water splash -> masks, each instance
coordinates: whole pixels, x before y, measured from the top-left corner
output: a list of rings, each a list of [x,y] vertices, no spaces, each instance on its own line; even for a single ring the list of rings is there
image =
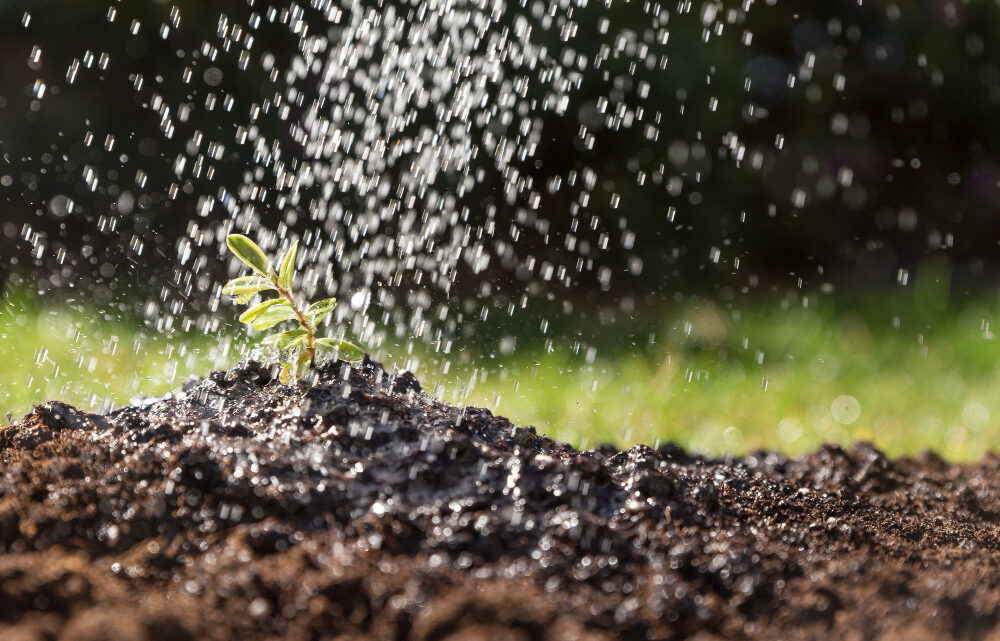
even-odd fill
[[[726,11],[721,3],[705,3],[699,14],[686,2],[673,11],[649,2],[640,9],[585,2],[513,3],[486,0],[369,4],[315,0],[309,4],[249,5],[213,15],[204,8],[169,6],[157,20],[131,18],[128,5],[111,5],[104,16],[105,31],[124,40],[123,50],[88,49],[75,53],[58,79],[35,81],[33,110],[47,109],[49,82],[62,93],[129,86],[136,118],[157,120],[158,136],[137,137],[131,125],[87,113],[80,132],[60,132],[58,145],[71,153],[21,157],[21,164],[59,165],[67,193],[47,198],[46,210],[94,233],[93,244],[109,254],[101,275],[117,276],[151,249],[177,264],[141,309],[159,331],[184,323],[206,328],[219,308],[219,275],[210,268],[223,259],[222,238],[234,230],[251,233],[268,251],[299,237],[305,247],[307,293],[335,294],[349,300],[335,319],[368,345],[379,346],[390,336],[426,342],[447,353],[461,327],[497,314],[511,316],[534,300],[557,301],[569,290],[610,290],[618,280],[641,275],[645,267],[626,210],[634,190],[656,188],[674,196],[709,173],[711,142],[694,130],[669,142],[668,158],[677,175],[651,153],[669,120],[684,120],[697,96],[709,114],[720,110],[719,97],[710,94],[715,68],[710,64],[704,88],[681,89],[666,103],[654,83],[670,65],[671,20],[700,23],[703,43],[730,36],[726,26],[743,23],[752,3]],[[636,183],[630,187],[602,179],[601,146],[622,143],[637,146],[628,168]],[[169,248],[155,240],[165,216],[187,219],[186,232]],[[175,53],[140,71],[126,73],[130,59],[155,46]],[[727,152],[738,162],[759,163],[737,135],[726,134]],[[706,252],[714,265],[738,264],[727,242]],[[39,260],[57,241],[24,230]],[[37,45],[28,59],[31,68],[50,72],[49,56]],[[70,269],[52,276],[52,286],[74,280]],[[28,179],[28,192],[50,178],[41,172]],[[105,303],[120,299],[122,291],[105,291]],[[87,262],[92,256],[65,256],[62,262]],[[687,48],[692,29],[683,28],[680,46]],[[553,154],[574,156],[553,163]],[[241,85],[261,81],[251,92]],[[607,258],[609,244],[621,246]]]

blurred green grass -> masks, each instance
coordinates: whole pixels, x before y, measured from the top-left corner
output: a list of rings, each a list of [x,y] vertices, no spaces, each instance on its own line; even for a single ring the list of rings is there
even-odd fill
[[[794,297],[726,307],[716,302],[690,302],[676,310],[610,323],[597,319],[508,336],[502,327],[492,334],[472,336],[445,355],[421,350],[420,346],[385,344],[374,354],[388,366],[413,368],[427,390],[455,404],[481,406],[574,445],[675,442],[699,452],[720,456],[763,448],[795,453],[811,450],[828,441],[845,445],[856,439],[868,439],[894,456],[929,448],[952,460],[971,460],[1000,447],[1000,346],[990,330],[1000,309],[997,296],[983,296],[952,305],[941,292],[901,288],[898,294],[881,293],[838,304],[829,297]],[[226,331],[210,336],[191,331],[162,335],[150,332],[140,322],[123,321],[96,311],[44,306],[23,291],[7,291],[0,305],[0,410],[19,416],[35,402],[56,398],[87,408],[123,404],[141,396],[158,396],[178,387],[187,377],[234,364],[247,345],[240,333]]]

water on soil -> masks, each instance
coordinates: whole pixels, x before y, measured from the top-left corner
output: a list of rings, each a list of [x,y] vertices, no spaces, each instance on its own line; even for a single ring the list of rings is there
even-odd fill
[[[122,640],[255,639],[493,639],[980,638],[1000,633],[994,565],[1000,560],[995,522],[1000,512],[1000,461],[992,456],[975,465],[949,465],[932,455],[893,462],[863,443],[848,452],[832,446],[796,460],[765,452],[727,461],[704,459],[672,446],[579,451],[479,409],[448,406],[425,394],[411,374],[390,374],[368,359],[363,364],[327,363],[296,388],[276,383],[273,370],[251,361],[191,383],[166,399],[97,416],[53,401],[0,432],[0,639]]]

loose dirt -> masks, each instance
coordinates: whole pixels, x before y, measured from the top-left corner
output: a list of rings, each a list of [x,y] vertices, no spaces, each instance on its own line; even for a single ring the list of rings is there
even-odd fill
[[[278,384],[271,370],[252,361],[192,383],[165,399],[96,416],[53,401],[0,432],[0,639],[98,641],[405,639],[452,641],[566,639],[1000,639],[1000,459],[991,455],[975,465],[949,465],[932,455],[892,461],[865,443],[847,451],[831,446],[797,460],[766,452],[726,461],[704,459],[673,446],[578,451],[480,409],[451,407],[424,394],[411,374],[388,374],[375,362],[352,366],[338,361],[316,370],[313,381],[294,387]]]

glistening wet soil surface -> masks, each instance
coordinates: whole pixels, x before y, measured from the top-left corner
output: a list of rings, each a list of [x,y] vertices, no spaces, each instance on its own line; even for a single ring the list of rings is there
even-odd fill
[[[932,455],[894,462],[866,444],[847,451],[832,446],[797,460],[766,452],[728,461],[707,460],[672,446],[579,452],[479,409],[451,407],[425,395],[410,374],[390,375],[372,361],[352,367],[341,362],[325,365],[312,382],[293,387],[278,384],[270,370],[252,362],[189,384],[169,399],[97,416],[51,401],[0,433],[0,637],[3,641],[412,639],[444,641],[567,639],[951,639],[1000,638],[1000,458],[989,456],[976,465],[948,465]]]

